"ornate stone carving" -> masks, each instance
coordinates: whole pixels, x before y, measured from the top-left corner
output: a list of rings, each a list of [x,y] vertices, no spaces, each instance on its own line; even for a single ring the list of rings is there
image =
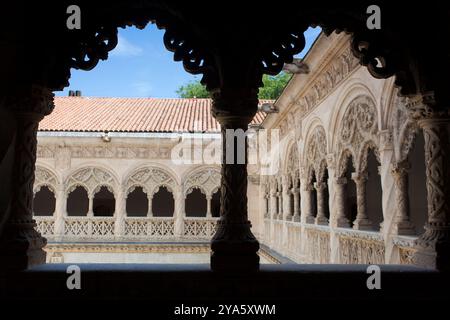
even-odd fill
[[[325,131],[322,126],[317,126],[312,132],[310,137],[307,140],[306,146],[305,163],[308,168],[308,175],[311,179],[311,170],[313,169],[316,175],[316,181],[322,181],[324,171],[326,167],[327,149],[327,144]]]
[[[220,178],[221,180],[220,171],[216,168],[207,168],[203,169],[197,170],[191,174],[189,176],[184,183],[183,188],[185,194],[190,193],[192,189],[198,187],[205,191],[207,196],[210,196],[216,191],[220,188]]]
[[[82,186],[87,189],[88,195],[93,196],[98,189],[99,186],[103,186],[108,187],[112,190],[116,190],[117,186],[117,182],[111,174],[105,170],[100,168],[94,167],[85,167],[87,168],[82,168],[73,173],[66,181],[67,190],[67,194],[71,193],[78,186]]]
[[[377,157],[379,158],[377,151],[377,143],[379,139],[378,135],[377,114],[375,104],[369,96],[361,95],[351,101],[343,117],[340,131],[341,133],[337,144],[337,148],[339,155],[339,162],[337,175],[342,176],[345,174],[346,160],[349,154],[353,155],[357,165],[355,169],[359,172],[363,172],[367,164],[367,153],[369,149],[374,149]]]
[[[9,97],[5,106],[15,113],[17,121],[17,130],[15,138],[15,147],[14,164],[12,178],[12,197],[10,201],[10,211],[0,237],[0,257],[3,263],[0,268],[20,270],[36,264],[46,263],[45,252],[43,248],[47,241],[34,229],[36,224],[32,217],[33,190],[35,178],[35,169],[38,122],[53,110],[53,93],[46,88],[33,86],[22,91],[17,95]]]
[[[53,173],[46,169],[42,167],[38,166],[36,166],[35,175],[35,179],[33,188],[33,192],[35,193],[39,191],[42,186],[46,186],[50,188],[55,194],[56,192],[58,183],[58,179],[57,178]]]
[[[176,182],[174,178],[167,172],[157,167],[150,167],[146,167],[140,168],[131,173],[127,180],[126,179],[125,187],[127,191],[127,194],[131,192],[137,186],[143,187],[144,191],[150,195],[157,191],[160,186],[167,186],[173,193],[176,188]]]
[[[431,266],[441,269],[448,269],[450,265],[450,199],[450,187],[449,183],[450,179],[450,115],[441,115],[430,113],[428,117],[418,121],[423,130],[425,141],[425,151],[428,205],[428,223],[425,228],[425,232],[417,241],[418,249],[414,259],[416,263],[420,265]]]
[[[396,188],[396,208],[397,206],[395,221],[395,226],[394,226],[396,234],[401,235],[411,235],[415,234],[415,230],[414,225],[410,222],[409,215],[409,209],[408,186],[408,171],[410,167],[406,160],[393,165],[392,172],[393,177]]]
[[[349,76],[351,72],[359,66],[358,60],[353,55],[349,47],[331,63],[327,70],[323,71],[312,83],[313,90],[305,95],[292,102],[298,107],[298,112],[300,119],[304,117],[308,114],[324,99],[334,90],[336,89],[343,80]]]

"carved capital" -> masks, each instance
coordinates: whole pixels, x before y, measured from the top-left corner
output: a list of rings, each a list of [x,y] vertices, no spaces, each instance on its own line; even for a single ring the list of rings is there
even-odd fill
[[[54,108],[54,95],[50,89],[39,86],[33,85],[26,88],[21,88],[12,94],[3,99],[3,103],[0,103],[20,117],[26,116],[31,117],[36,121],[40,121],[45,116],[50,114]]]

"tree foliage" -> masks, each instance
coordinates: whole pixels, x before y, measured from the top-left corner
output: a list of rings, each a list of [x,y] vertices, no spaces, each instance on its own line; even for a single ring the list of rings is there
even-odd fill
[[[259,99],[277,99],[281,94],[284,88],[290,79],[292,75],[285,73],[281,73],[277,76],[273,76],[263,75],[263,84],[264,86],[260,88],[259,93]],[[178,88],[176,92],[180,98],[210,98],[210,95],[206,89],[206,87],[200,83],[200,81],[196,80],[188,83]]]
[[[178,88],[176,92],[179,97],[182,98],[210,98],[210,95],[206,89],[206,86],[202,85],[197,79],[196,81],[192,81]]]

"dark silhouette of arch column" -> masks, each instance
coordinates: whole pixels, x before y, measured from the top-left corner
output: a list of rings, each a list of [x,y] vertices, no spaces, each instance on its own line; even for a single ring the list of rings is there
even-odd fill
[[[53,93],[46,88],[35,86],[30,86],[24,89],[18,90],[14,95],[7,98],[6,107],[16,115],[17,127],[15,143],[14,165],[12,175],[12,196],[10,200],[10,212],[1,234],[0,243],[0,268],[7,269],[21,270],[36,265],[45,263],[46,254],[43,248],[47,242],[35,228],[36,223],[32,216],[33,187],[35,176],[35,168],[37,141],[37,132],[39,121],[53,110]]]

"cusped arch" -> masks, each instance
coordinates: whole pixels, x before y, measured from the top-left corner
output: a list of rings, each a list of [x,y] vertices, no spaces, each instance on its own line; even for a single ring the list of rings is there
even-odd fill
[[[66,193],[69,194],[79,186],[85,188],[89,196],[93,196],[97,192],[99,191],[101,187],[105,187],[115,195],[117,195],[117,190],[119,185],[117,177],[112,173],[112,170],[107,169],[103,167],[93,166],[85,166],[80,168],[76,169],[67,177],[65,185],[66,185]]]
[[[336,100],[335,108],[333,108],[333,113],[332,113],[329,127],[331,135],[330,140],[330,146],[335,148],[339,139],[342,122],[350,104],[356,99],[362,96],[368,97],[372,102],[376,109],[376,97],[368,87],[358,79],[350,79],[350,81],[344,86],[341,94]],[[335,149],[330,151],[332,152],[339,151]],[[379,120],[377,117],[377,121]]]
[[[35,193],[39,192],[40,189],[45,186],[49,188],[55,195],[56,193],[58,183],[59,185],[59,180],[57,174],[52,170],[43,166],[39,165],[37,165],[35,171],[35,178],[33,188],[33,192]]]
[[[345,149],[340,152],[338,158],[336,170],[336,177],[344,177],[346,173],[346,171],[348,164],[348,160],[349,162],[351,158],[352,160],[352,164],[355,169],[356,167],[356,162],[355,164],[356,159],[355,155],[351,152],[353,151],[349,149]]]
[[[298,172],[300,167],[299,156],[299,151],[297,143],[293,138],[293,141],[290,141],[286,149],[286,155],[288,155],[284,158],[286,159],[283,164],[283,170],[284,174],[290,175],[292,176],[299,173]]]
[[[322,124],[318,124],[313,127],[309,134],[306,136],[306,140],[304,154],[304,158],[303,162],[306,168],[308,180],[312,179],[311,178],[312,171],[314,171],[316,175],[316,179],[319,179],[321,176],[321,172],[324,171],[324,167],[326,167],[327,149],[327,142],[325,130]]]
[[[166,187],[171,193],[175,194],[176,187],[177,185],[175,177],[172,173],[165,169],[157,166],[141,166],[131,171],[126,177],[124,183],[125,188],[127,195],[133,191],[140,186],[147,195],[152,195],[159,191],[159,187]]]
[[[210,196],[220,188],[221,177],[221,173],[219,167],[199,167],[194,169],[186,174],[183,180],[183,192],[185,196],[194,190],[193,189],[197,188],[203,193],[207,196]]]
[[[361,168],[364,161],[365,147],[370,146],[376,150],[378,150],[379,140],[378,129],[377,112],[374,100],[370,97],[366,95],[360,95],[351,100],[347,107],[340,123],[340,127],[336,142],[337,154],[340,155],[342,151],[347,149],[350,150],[356,160],[356,168],[357,172],[361,172]]]

